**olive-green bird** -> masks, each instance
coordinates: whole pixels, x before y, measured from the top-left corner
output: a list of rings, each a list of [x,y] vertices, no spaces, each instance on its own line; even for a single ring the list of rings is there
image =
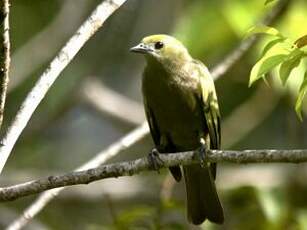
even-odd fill
[[[131,49],[132,52],[140,53],[145,55],[147,61],[147,65],[144,71],[142,86],[144,103],[147,120],[149,124],[152,137],[157,150],[161,153],[189,151],[200,148],[205,154],[205,149],[220,149],[220,114],[213,80],[207,68],[199,61],[192,58],[185,47],[179,41],[172,37],[167,35],[153,35],[144,38],[141,43]],[[222,207],[219,200],[214,181],[216,174],[216,164],[205,163],[204,166],[197,164],[187,166],[183,166],[187,197],[187,211],[189,221],[196,225],[201,223],[207,219],[216,223],[223,223],[224,219]],[[180,166],[169,168],[176,181],[180,181],[182,176]]]

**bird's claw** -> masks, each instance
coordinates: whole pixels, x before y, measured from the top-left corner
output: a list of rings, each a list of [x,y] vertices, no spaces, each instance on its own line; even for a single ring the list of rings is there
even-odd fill
[[[159,153],[157,149],[155,148],[154,147],[148,155],[149,168],[154,170],[158,172],[159,174],[159,170],[164,164],[164,163],[159,156]]]
[[[207,151],[207,147],[205,142],[201,142],[201,145],[198,152],[199,153],[200,163],[201,167],[206,167],[208,166]]]

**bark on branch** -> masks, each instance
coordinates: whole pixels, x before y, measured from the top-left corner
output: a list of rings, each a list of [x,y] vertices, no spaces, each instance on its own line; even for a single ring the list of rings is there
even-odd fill
[[[112,177],[115,178],[123,176],[130,176],[145,171],[153,170],[149,162],[147,156],[136,160],[105,165],[95,168],[82,171],[72,172],[63,175],[55,176],[50,176],[46,178],[6,187],[0,188],[0,201],[5,201],[14,200],[21,197],[42,192],[46,190],[67,186],[82,184],[87,184],[99,180]],[[242,163],[274,163],[278,162],[291,163],[296,163],[307,162],[307,150],[246,150],[242,151],[222,150],[208,150],[207,157],[208,162],[219,162]],[[164,154],[160,154],[159,157],[163,164],[160,168],[167,168],[171,166],[182,165],[186,165],[200,162],[199,158],[199,154],[196,150],[187,152]]]
[[[1,128],[3,120],[4,109],[7,91],[7,88],[9,79],[10,57],[10,48],[9,27],[9,0],[1,0],[0,6],[1,12],[1,43],[2,47],[1,51],[0,72],[0,128]]]

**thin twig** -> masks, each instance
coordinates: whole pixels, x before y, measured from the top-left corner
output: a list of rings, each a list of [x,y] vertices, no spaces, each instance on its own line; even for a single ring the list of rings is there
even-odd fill
[[[98,5],[97,7],[88,19],[83,24],[63,48],[50,64],[49,66],[41,76],[22,104],[16,116],[2,141],[3,146],[0,147],[0,174],[18,138],[30,119],[35,110],[51,86],[65,67],[66,67],[81,48],[86,42],[102,25],[107,18],[127,0],[107,0]]]
[[[105,165],[104,165],[86,170],[73,172],[58,176],[50,176],[46,178],[32,181],[7,187],[0,188],[0,201],[10,201],[22,197],[42,192],[50,189],[73,185],[86,184],[99,180],[107,178],[116,178],[122,176],[131,176],[141,172],[154,170],[149,162],[147,156],[136,160]],[[250,163],[274,163],[278,162],[295,163],[307,162],[307,149],[305,150],[246,150],[242,151],[220,150],[209,150],[207,153],[207,161],[212,162]],[[179,165],[187,165],[200,162],[198,152],[191,151],[189,152],[163,154],[158,156],[163,163],[160,168],[166,168]]]
[[[123,150],[128,148],[136,143],[146,136],[149,132],[149,128],[147,124],[148,123],[144,123],[138,127],[119,140],[100,152],[96,155],[92,159],[81,166],[74,171],[86,170],[92,168],[97,167],[116,155]],[[66,187],[59,188],[50,190],[43,193],[26,209],[24,211],[20,217],[14,220],[7,228],[7,230],[15,230],[20,229],[23,227],[51,201],[54,198]]]
[[[0,66],[0,128],[1,128],[3,120],[5,103],[7,91],[7,88],[9,80],[10,58],[10,51],[9,22],[9,0],[1,0],[1,32],[1,43],[2,45]]]

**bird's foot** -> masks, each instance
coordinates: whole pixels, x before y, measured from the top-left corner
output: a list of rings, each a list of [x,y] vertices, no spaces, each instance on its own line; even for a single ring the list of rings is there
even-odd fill
[[[207,146],[204,140],[202,139],[200,143],[201,143],[201,145],[198,151],[200,160],[200,163],[201,167],[207,167],[208,165],[207,150]]]
[[[158,172],[159,174],[159,170],[162,166],[163,168],[164,163],[159,156],[159,153],[157,149],[155,148],[154,147],[148,155],[149,168],[154,170]]]

